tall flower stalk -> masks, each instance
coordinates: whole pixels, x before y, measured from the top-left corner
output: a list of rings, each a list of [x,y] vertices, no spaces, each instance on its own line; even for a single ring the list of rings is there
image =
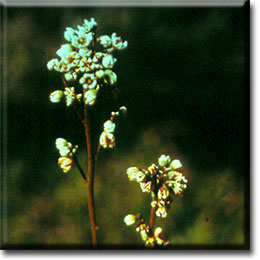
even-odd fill
[[[121,107],[118,112],[111,112],[111,117],[104,125],[104,130],[101,134],[99,140],[98,148],[95,153],[90,131],[90,120],[88,112],[88,107],[93,106],[96,102],[99,90],[105,85],[114,85],[117,80],[117,74],[112,70],[117,60],[112,53],[116,50],[122,50],[126,48],[128,43],[124,41],[114,32],[111,36],[105,35],[98,37],[96,36],[97,23],[93,17],[89,20],[85,19],[83,24],[77,26],[77,29],[67,27],[64,36],[69,43],[63,44],[56,53],[61,59],[54,58],[47,63],[47,68],[62,74],[63,89],[53,91],[50,95],[50,101],[54,103],[65,101],[67,107],[74,106],[76,112],[83,124],[85,133],[87,150],[87,162],[88,174],[85,173],[78,160],[77,155],[78,146],[74,146],[64,138],[56,138],[56,146],[60,153],[60,157],[58,163],[64,173],[70,172],[75,164],[87,185],[88,207],[92,237],[92,248],[97,248],[97,226],[95,210],[94,195],[94,184],[95,164],[97,160],[97,155],[101,148],[113,148],[115,144],[114,132],[115,128],[114,118],[126,110],[125,107]],[[83,103],[83,110],[84,118],[81,118],[81,114],[77,109],[77,103]]]

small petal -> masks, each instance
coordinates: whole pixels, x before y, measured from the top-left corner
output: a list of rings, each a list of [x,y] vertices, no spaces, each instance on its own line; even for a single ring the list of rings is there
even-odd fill
[[[108,55],[105,55],[102,61],[102,65],[106,68],[113,68],[113,67],[117,60],[115,59],[117,58],[112,58],[114,57],[110,54],[106,54]]]
[[[72,48],[71,44],[65,44],[61,45],[61,48],[56,52],[58,56],[60,56],[62,58],[69,54],[69,53],[73,51],[73,46]]]
[[[104,76],[108,76],[106,78],[108,79],[108,83],[112,85],[116,83],[117,79],[117,77],[116,73],[111,70],[105,70],[104,74],[106,75]]]

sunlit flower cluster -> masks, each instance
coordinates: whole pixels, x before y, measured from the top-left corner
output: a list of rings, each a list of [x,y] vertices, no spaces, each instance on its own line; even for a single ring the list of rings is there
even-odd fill
[[[133,225],[136,224],[136,232],[139,232],[142,239],[145,243],[145,246],[149,247],[164,246],[168,245],[169,241],[165,239],[161,227],[158,227],[153,230],[149,225],[145,224],[144,219],[140,214],[135,215],[131,214],[130,214],[126,216],[125,215],[124,221],[127,226]]]
[[[170,156],[161,155],[158,161],[158,165],[154,164],[147,168],[148,169],[143,169],[135,167],[131,167],[127,169],[127,174],[130,181],[134,181],[138,182],[143,193],[144,192],[151,193],[153,201],[151,202],[151,206],[156,208],[156,216],[165,218],[170,207],[172,200],[171,195],[176,194],[181,195],[183,191],[187,186],[187,180],[183,174],[179,170],[182,166],[181,162],[176,159],[172,161]]]
[[[116,125],[114,122],[114,119],[115,117],[120,115],[120,113],[126,113],[127,111],[126,107],[123,106],[119,108],[119,111],[115,112],[111,112],[111,116],[110,119],[105,122],[103,126],[103,131],[100,136],[99,142],[102,147],[105,148],[113,148],[115,145],[115,138],[114,134]]]
[[[122,41],[122,39],[113,32],[111,36],[105,35],[96,38],[96,32],[97,23],[93,17],[89,20],[85,19],[83,25],[78,25],[76,30],[67,26],[64,37],[70,43],[62,44],[60,48],[56,53],[60,58],[60,59],[55,58],[50,60],[47,64],[47,69],[57,71],[63,74],[64,78],[67,83],[78,80],[78,82],[83,88],[83,94],[84,102],[89,105],[95,104],[98,91],[102,87],[104,83],[112,85],[116,83],[117,79],[117,74],[112,70],[117,60],[111,53],[115,50],[122,50],[126,48],[128,44],[127,41]],[[66,91],[72,90],[71,99],[67,98],[66,93],[60,90],[57,90],[51,93],[50,98],[52,102],[59,102],[64,94],[67,105],[71,105],[74,100],[80,100],[82,94],[76,94],[74,88],[75,87],[67,87]],[[100,48],[100,52],[96,50]]]
[[[66,173],[70,171],[72,169],[73,165],[73,154],[75,154],[77,152],[78,146],[74,146],[69,142],[63,138],[57,138],[56,141],[56,147],[59,151],[60,156],[58,160],[58,164],[64,173]]]

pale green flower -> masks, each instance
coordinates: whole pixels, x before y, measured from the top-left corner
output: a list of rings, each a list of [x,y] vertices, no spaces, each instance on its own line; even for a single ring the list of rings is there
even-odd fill
[[[182,166],[181,162],[177,159],[176,159],[172,161],[170,165],[171,168],[175,170],[176,169],[183,167]]]
[[[136,221],[136,216],[132,214],[128,214],[130,215],[125,216],[124,221],[127,226],[133,225]]]
[[[73,159],[68,157],[60,157],[58,160],[58,165],[60,166],[64,173],[65,173],[71,170],[71,169],[73,165]]]
[[[62,58],[69,54],[69,53],[73,51],[73,46],[72,48],[71,44],[64,44],[60,46],[62,47],[55,53]]]
[[[117,59],[115,58],[110,54],[106,54],[103,58],[102,61],[102,65],[106,68],[113,68],[114,64],[116,63]]]
[[[95,103],[97,96],[97,91],[94,89],[89,89],[91,90],[87,90],[84,95],[85,102],[86,104],[93,105]]]
[[[55,90],[57,91],[53,91],[49,96],[51,102],[56,103],[61,101],[63,95],[63,91],[59,90]]]
[[[64,157],[69,155],[71,152],[71,150],[66,146],[62,147],[59,149],[59,151],[60,155]]]
[[[104,124],[104,131],[108,132],[109,133],[113,133],[115,130],[116,124],[111,121],[112,120],[107,120]]]
[[[86,73],[80,78],[79,83],[85,86],[82,86],[86,89],[91,89],[95,88],[97,84],[97,80],[95,74],[87,73]]]
[[[102,35],[104,36],[100,36],[98,39],[99,43],[105,48],[107,48],[111,46],[112,42],[110,37],[106,35]]]
[[[144,229],[140,231],[140,234],[143,241],[147,241],[148,238],[147,231]]]
[[[144,182],[140,182],[139,184],[142,191],[142,192],[146,192],[150,193],[151,191],[152,186],[152,182],[150,181],[146,182],[147,183]]]
[[[104,73],[107,77],[109,84],[113,85],[114,84],[115,84],[117,80],[117,76],[116,73],[111,70],[105,70]]]
[[[170,163],[171,161],[171,160],[170,156],[163,155],[162,154],[158,160],[160,166],[163,167]]]
[[[47,63],[47,67],[49,70],[53,70],[56,65],[57,67],[58,61],[59,63],[58,59],[52,59]]]

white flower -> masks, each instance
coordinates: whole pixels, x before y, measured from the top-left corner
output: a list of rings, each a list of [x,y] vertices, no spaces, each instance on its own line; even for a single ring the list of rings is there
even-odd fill
[[[104,71],[102,70],[98,70],[98,72],[97,70],[95,74],[97,78],[102,78],[104,75]]]
[[[139,182],[143,181],[144,180],[146,175],[145,174],[143,171],[139,171],[136,175],[136,181]]]
[[[104,124],[104,131],[108,132],[109,133],[113,133],[115,130],[116,124],[111,121],[112,120],[107,120]]]
[[[142,191],[142,192],[146,192],[150,193],[152,189],[152,185],[151,181],[147,181],[149,182],[144,183],[146,182],[140,182],[139,184]]]
[[[104,74],[106,75],[109,83],[110,84],[112,85],[116,83],[117,79],[117,77],[116,73],[111,70],[105,70]],[[107,84],[106,80],[105,81]]]
[[[102,147],[105,148],[113,148],[115,145],[115,138],[113,134],[111,133],[109,133],[105,131],[104,130],[100,136],[99,142]]]
[[[130,181],[132,181],[136,180],[136,175],[140,170],[139,168],[135,167],[129,167],[126,172]]]
[[[156,210],[156,214],[158,217],[162,217],[165,218],[167,216],[167,212],[165,207],[160,207]]]
[[[106,48],[110,47],[112,42],[110,37],[106,35],[102,35],[104,36],[100,36],[98,39],[99,43],[105,48]]]
[[[161,155],[159,159],[158,160],[159,164],[161,167],[165,166],[171,162],[170,156]]]
[[[96,78],[94,74],[86,73],[80,78],[79,83],[85,86],[82,86],[86,89],[92,89],[96,87],[97,83],[97,82]]]
[[[62,58],[69,54],[69,53],[73,51],[73,46],[72,48],[71,44],[64,44],[60,46],[62,47],[55,53]]]
[[[57,91],[53,91],[49,96],[51,102],[55,103],[60,102],[63,95],[63,91],[59,90],[55,90]]]
[[[112,46],[115,48],[120,50],[124,49],[128,46],[128,42],[126,41],[123,42],[120,36],[119,38],[116,34],[117,33],[113,33],[111,37],[112,42]]]
[[[158,191],[158,199],[166,199],[168,198],[170,194],[168,189],[164,184]]]
[[[77,73],[75,72],[68,72],[64,74],[65,79],[69,82],[72,81],[76,80],[77,76]]]
[[[162,234],[163,229],[161,227],[157,227],[154,231],[154,236],[156,237],[160,237]]]
[[[54,68],[58,63],[58,59],[54,59],[50,60],[47,64],[47,68],[50,70],[53,70]]]
[[[102,61],[102,65],[106,68],[113,68],[113,67],[117,60],[115,59],[117,58],[112,58],[114,57],[110,54],[106,54],[103,58]]]
[[[91,32],[87,33],[78,31],[78,35],[73,37],[71,42],[72,46],[76,47],[77,48],[81,48],[88,47],[92,41],[93,39],[93,33]]]
[[[147,231],[144,229],[140,231],[140,234],[143,241],[146,241],[148,238]]]
[[[60,149],[65,146],[67,145],[67,140],[63,138],[57,138],[55,144],[56,144],[56,148],[59,149]]]
[[[80,48],[78,53],[80,53],[78,54],[82,57],[90,57],[92,53],[92,51],[86,48]]]
[[[133,225],[134,224],[136,220],[136,216],[132,214],[128,214],[130,215],[125,216],[124,221],[127,226]]]
[[[73,159],[68,157],[61,157],[58,159],[58,163],[61,168],[63,171],[65,173],[71,170],[71,169],[73,165]]]
[[[176,169],[183,167],[182,166],[181,162],[177,159],[176,159],[172,161],[170,165],[171,168],[175,170]]]
[[[67,27],[65,32],[64,33],[64,37],[67,41],[71,41],[75,34],[76,33],[75,30],[69,27]]]
[[[74,89],[74,87],[66,87],[64,93],[66,100],[66,105],[69,106],[72,104],[76,96]]]
[[[87,19],[84,19],[84,25],[83,25],[86,31],[87,32],[91,30],[95,27],[97,26],[97,24],[94,18],[92,17],[89,22]]]
[[[89,89],[91,90],[87,90],[84,95],[85,101],[86,104],[93,105],[95,103],[97,95],[97,91],[94,89]]]

